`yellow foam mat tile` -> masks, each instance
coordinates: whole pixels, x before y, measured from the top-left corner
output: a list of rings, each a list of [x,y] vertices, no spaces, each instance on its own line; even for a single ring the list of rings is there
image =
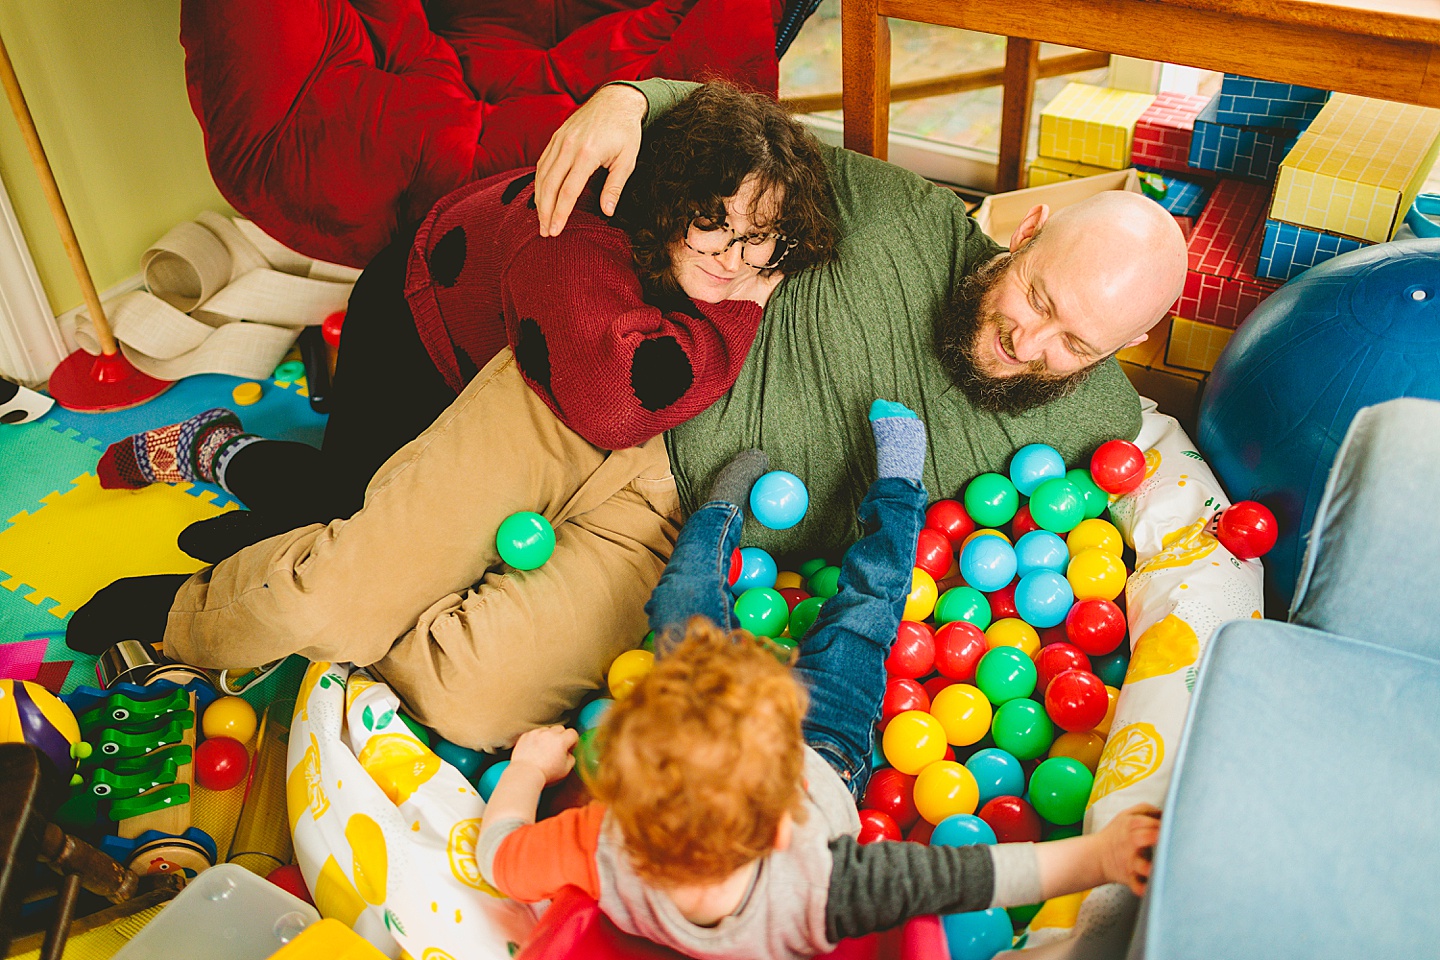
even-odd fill
[[[1152,95],[1071,82],[1041,111],[1038,152],[1043,157],[1074,161],[1110,169],[1122,169],[1130,165],[1131,145],[1135,123],[1156,98]]]

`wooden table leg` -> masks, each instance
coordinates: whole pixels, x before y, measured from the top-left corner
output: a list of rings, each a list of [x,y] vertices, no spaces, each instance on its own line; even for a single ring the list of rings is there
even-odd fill
[[[887,158],[890,96],[890,37],[888,21],[878,13],[878,0],[843,0],[841,5],[843,82],[844,142],[846,148],[882,159]]]
[[[1001,192],[1017,189],[1022,186],[1022,176],[1027,157],[1031,112],[1039,66],[1040,42],[1032,40],[1012,37],[1007,39],[1004,73],[1004,89],[999,156],[996,180],[996,190]]]

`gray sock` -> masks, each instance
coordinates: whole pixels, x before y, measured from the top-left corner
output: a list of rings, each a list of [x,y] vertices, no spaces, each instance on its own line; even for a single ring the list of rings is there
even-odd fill
[[[762,450],[752,449],[741,452],[720,471],[711,487],[709,501],[719,500],[740,506],[743,510],[748,501],[750,491],[757,479],[769,470],[768,456]]]
[[[926,430],[924,424],[915,413],[899,403],[877,399],[870,408],[869,416],[876,443],[878,473],[880,477],[896,477],[921,482],[926,454]]]

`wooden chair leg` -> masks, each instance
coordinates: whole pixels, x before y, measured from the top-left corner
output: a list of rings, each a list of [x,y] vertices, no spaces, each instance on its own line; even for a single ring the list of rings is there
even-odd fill
[[[844,143],[847,148],[883,159],[887,158],[890,96],[890,37],[888,21],[878,13],[878,0],[846,0],[841,6],[842,30],[842,63],[844,126]]]
[[[1027,156],[1031,113],[1039,67],[1040,42],[1028,39],[1011,37],[1007,39],[1004,73],[1004,88],[999,156],[995,189],[1000,192],[1017,189],[1022,186],[1022,177]]]

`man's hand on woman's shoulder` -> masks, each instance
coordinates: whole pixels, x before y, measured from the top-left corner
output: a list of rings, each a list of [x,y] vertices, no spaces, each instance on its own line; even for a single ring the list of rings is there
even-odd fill
[[[538,161],[534,195],[542,236],[556,236],[563,230],[578,198],[594,172],[602,167],[609,171],[600,199],[601,210],[607,215],[613,214],[626,181],[634,169],[641,142],[642,124],[648,108],[647,100],[639,90],[625,84],[610,84],[603,87],[563,123],[553,136]]]

